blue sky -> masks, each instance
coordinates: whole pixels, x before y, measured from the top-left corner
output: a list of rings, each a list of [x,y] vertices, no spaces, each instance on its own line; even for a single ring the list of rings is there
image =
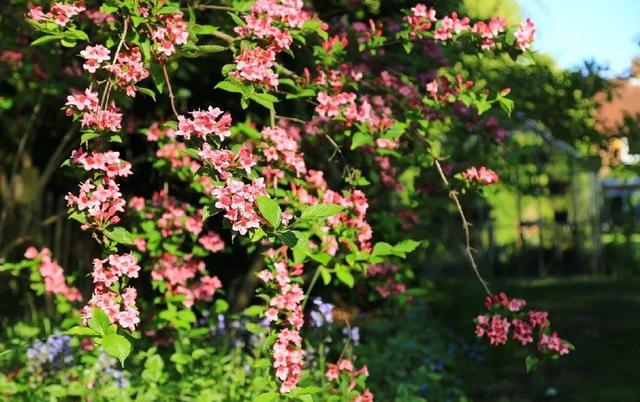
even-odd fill
[[[535,49],[552,55],[559,65],[568,68],[581,66],[583,60],[593,59],[600,63],[610,67],[609,76],[620,75],[628,72],[632,58],[640,55],[640,0],[518,0],[524,17],[532,17],[538,28]]]

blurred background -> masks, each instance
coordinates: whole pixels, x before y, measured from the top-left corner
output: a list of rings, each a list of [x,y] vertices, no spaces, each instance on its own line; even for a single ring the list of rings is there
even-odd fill
[[[361,320],[363,338],[359,351],[373,372],[381,373],[373,386],[380,401],[412,401],[415,394],[430,400],[466,400],[452,395],[480,401],[640,401],[640,376],[634,368],[640,357],[640,348],[635,346],[640,329],[640,0],[454,0],[433,2],[437,10],[459,10],[461,14],[480,19],[500,15],[513,24],[530,16],[537,26],[535,63],[509,63],[498,57],[468,57],[459,61],[494,88],[511,88],[515,106],[514,118],[507,124],[484,123],[495,135],[509,138],[509,145],[491,167],[500,173],[501,183],[486,190],[485,197],[466,197],[464,203],[472,228],[472,241],[481,270],[494,289],[504,289],[509,295],[526,298],[532,307],[549,310],[556,330],[577,347],[570,357],[546,365],[533,374],[525,374],[523,360],[507,350],[490,350],[474,338],[472,318],[482,311],[483,291],[472,275],[461,246],[461,227],[454,213],[438,220],[442,207],[418,229],[430,246],[415,258],[415,295],[420,297],[393,319]],[[76,66],[61,56],[39,63],[3,50],[28,45],[26,37],[0,47],[0,258],[16,259],[28,244],[46,244],[67,271],[86,272],[86,262],[97,250],[72,221],[67,221],[64,195],[73,179],[57,169],[77,143],[76,132],[59,108]],[[324,20],[339,23],[336,16],[365,21],[370,17],[397,16],[399,9],[413,6],[416,2],[389,0],[311,2]],[[196,103],[210,85],[195,78],[198,65],[177,79],[186,88],[177,93],[178,102]],[[134,104],[137,114],[156,117],[160,114],[149,100]],[[19,295],[20,283],[0,282],[2,298]],[[1,303],[0,314],[9,317],[18,314],[13,303]],[[11,31],[16,21],[7,14],[0,21],[2,32]],[[446,196],[436,194],[429,203],[448,206]],[[126,158],[136,161],[136,139]],[[153,176],[141,183],[129,184],[139,190],[153,180]],[[384,215],[374,222],[374,227],[384,229]],[[26,1],[10,1],[17,11]],[[128,121],[131,132],[139,128],[136,121]]]

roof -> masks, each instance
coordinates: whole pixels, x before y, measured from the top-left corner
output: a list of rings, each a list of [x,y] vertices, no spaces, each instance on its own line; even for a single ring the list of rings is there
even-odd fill
[[[613,92],[613,97],[610,102],[603,99],[599,99],[604,101],[598,110],[596,116],[598,127],[601,131],[613,131],[622,124],[625,116],[640,114],[640,78],[633,77],[625,80],[617,80],[613,82],[618,85]]]

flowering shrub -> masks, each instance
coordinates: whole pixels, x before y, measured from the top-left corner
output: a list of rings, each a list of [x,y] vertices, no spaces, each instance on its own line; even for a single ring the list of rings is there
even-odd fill
[[[504,345],[511,341],[519,343],[523,346],[530,344],[534,345],[537,349],[526,358],[527,370],[533,369],[541,358],[557,358],[562,355],[568,354],[574,347],[566,341],[559,338],[556,332],[551,329],[547,311],[525,310],[526,300],[510,298],[503,292],[496,295],[486,297],[485,305],[489,314],[480,315],[475,319],[476,325],[476,335],[481,338],[487,337],[491,345]],[[533,339],[535,335],[537,340]]]
[[[300,0],[260,0],[223,5],[193,5],[177,1],[113,0],[96,9],[80,2],[55,2],[50,8],[34,5],[24,13],[39,36],[31,44],[68,47],[77,55],[82,90],[69,89],[64,111],[80,128],[80,144],[64,165],[80,178],[75,189],[66,196],[68,214],[102,249],[91,264],[92,291],[83,296],[67,283],[48,251],[27,250],[28,261],[7,268],[38,266],[45,291],[77,303],[65,323],[66,334],[76,336],[84,352],[95,357],[98,349],[124,363],[133,351],[135,365],[143,365],[141,383],[129,394],[154,398],[162,381],[164,363],[156,348],[174,344],[170,360],[181,374],[210,368],[204,349],[195,347],[190,341],[224,332],[228,338],[250,345],[256,353],[250,356],[228,348],[236,363],[256,367],[238,397],[270,402],[284,395],[302,400],[374,400],[366,385],[367,367],[355,368],[351,359],[343,356],[334,364],[325,364],[325,354],[314,360],[312,347],[305,342],[305,328],[333,323],[332,309],[323,302],[306,303],[319,285],[353,287],[383,299],[405,293],[412,272],[403,260],[424,243],[377,233],[369,210],[399,212],[385,224],[410,228],[418,223],[426,180],[447,191],[463,221],[470,264],[491,296],[472,256],[467,222],[457,195],[469,187],[498,183],[498,174],[485,166],[477,168],[456,157],[456,139],[448,133],[460,126],[475,128],[483,113],[493,114],[483,123],[496,134],[487,141],[494,146],[503,140],[496,116],[508,117],[514,106],[507,89],[487,90],[467,71],[444,64],[427,71],[399,68],[393,59],[449,51],[504,53],[527,58],[536,28],[530,20],[511,28],[502,17],[480,22],[418,4],[393,23],[374,22],[332,26],[322,21]],[[540,329],[539,353],[567,353],[567,345],[534,318],[517,311],[495,301],[489,315],[478,317],[478,334],[488,336],[492,344],[505,344],[511,326],[514,339],[526,345],[534,328]],[[176,100],[175,81],[186,61],[224,52],[230,61],[220,67],[221,80],[209,83],[239,106],[226,111],[221,98],[189,108]],[[246,304],[232,307],[223,297],[241,287],[208,264],[217,255],[240,248],[253,258]],[[162,179],[148,196],[128,186],[129,180],[144,173],[121,144],[135,141],[127,126],[140,126],[152,151],[151,170]],[[134,104],[143,96],[170,105],[171,114],[136,122]],[[345,321],[346,349],[361,335]],[[287,56],[301,54],[310,49],[306,66],[296,66]],[[195,395],[210,384],[196,382],[193,389],[181,389],[180,395]],[[143,333],[154,346],[144,351],[135,349]],[[240,314],[232,329],[225,327],[225,314]],[[112,372],[117,387],[127,388],[128,380]],[[375,223],[385,220],[383,215],[373,213]]]

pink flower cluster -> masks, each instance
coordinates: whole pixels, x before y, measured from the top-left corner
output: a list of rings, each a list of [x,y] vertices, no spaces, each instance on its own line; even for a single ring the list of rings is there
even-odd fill
[[[505,31],[506,25],[506,20],[501,17],[495,17],[486,22],[481,20],[472,25],[468,17],[459,17],[456,12],[452,12],[449,16],[445,16],[439,20],[436,17],[436,12],[433,8],[429,8],[423,4],[418,4],[411,9],[411,14],[404,17],[409,26],[409,33],[412,39],[425,32],[431,32],[432,29],[433,38],[438,41],[446,41],[451,40],[455,36],[463,32],[473,32],[479,39],[482,50],[489,50],[496,47],[498,36]],[[519,26],[516,36],[517,43],[521,50],[527,49],[534,38],[535,28],[530,19],[529,19]]]
[[[405,16],[405,21],[410,24],[414,31],[425,31],[431,29],[433,23],[437,21],[436,15],[436,11],[434,8],[430,8],[423,4],[419,3],[410,9],[413,14]]]
[[[270,307],[265,313],[266,319],[282,327],[278,334],[273,349],[273,366],[276,371],[276,377],[281,380],[280,393],[287,393],[295,387],[300,377],[303,360],[302,339],[299,332],[304,323],[303,313],[301,303],[304,298],[304,293],[299,284],[293,283],[292,279],[302,274],[302,267],[288,267],[286,261],[286,247],[283,247],[279,252],[272,249],[268,251],[268,261],[273,268],[269,270],[263,270],[258,275],[265,283],[268,288],[273,290],[275,294],[270,301]],[[280,259],[279,253],[284,254],[284,258]]]
[[[196,173],[202,165],[190,157],[185,151],[188,147],[183,143],[175,141],[170,141],[158,146],[156,153],[156,157],[167,160],[170,164],[173,170],[177,170],[185,167],[190,173]]]
[[[216,197],[215,207],[225,211],[225,217],[232,223],[232,229],[244,235],[251,229],[257,229],[261,224],[262,220],[256,209],[256,200],[259,195],[267,196],[265,183],[263,178],[254,179],[248,184],[236,179],[228,178],[224,186],[216,186],[211,193]]]
[[[359,106],[356,102],[357,97],[355,93],[347,92],[340,93],[334,96],[330,96],[325,92],[319,92],[317,96],[317,100],[319,104],[316,108],[316,112],[322,117],[334,118],[342,114],[349,124],[355,122],[365,122],[371,119],[371,106],[367,100],[363,100]]]
[[[110,60],[110,50],[102,45],[97,45],[93,46],[88,46],[80,52],[80,55],[87,61],[83,64],[83,68],[90,73],[93,74],[101,67],[103,62]]]
[[[450,16],[443,17],[440,21],[440,26],[435,29],[434,34],[434,39],[442,41],[445,41],[453,38],[454,35],[457,35],[464,31],[469,30],[470,26],[470,19],[467,17],[460,19],[456,12],[452,12]]]
[[[211,301],[217,290],[222,288],[222,284],[218,277],[207,275],[205,262],[195,258],[189,254],[181,257],[165,252],[154,264],[152,272],[152,277],[154,281],[160,281],[166,285],[166,290],[172,294],[177,295],[185,295],[182,302],[185,307],[189,307],[193,306],[196,300]],[[200,278],[196,278],[198,274],[201,274]]]
[[[115,132],[119,131],[121,127],[122,115],[117,107],[113,103],[105,109],[100,108],[98,93],[86,88],[84,92],[72,92],[72,95],[67,96],[67,101],[66,106],[68,106],[66,114],[70,116],[76,113],[82,113],[81,125],[95,130]]]
[[[394,277],[398,270],[397,265],[384,263],[379,264],[375,264],[368,267],[366,275],[369,278],[383,277],[384,282],[375,286],[375,289],[382,298],[387,298],[390,296],[400,294],[405,292],[406,288],[405,284],[397,281]]]
[[[235,58],[236,70],[231,72],[231,76],[236,78],[254,83],[263,85],[269,88],[273,88],[277,87],[279,83],[278,76],[272,69],[275,62],[276,52],[271,48],[264,49],[259,47],[250,48],[246,46],[239,55]]]
[[[140,269],[133,254],[113,254],[104,259],[94,259],[92,276],[95,287],[92,297],[82,311],[83,321],[85,326],[92,315],[92,309],[96,307],[101,308],[107,315],[111,323],[117,323],[124,328],[135,330],[135,326],[140,322],[138,310],[135,303],[137,292],[133,287],[127,287],[121,295],[111,287],[116,283],[124,284],[126,278],[137,278]]]
[[[213,149],[208,143],[204,143],[199,153],[199,155],[203,161],[209,163],[218,173],[221,178],[225,180],[231,177],[230,169],[243,169],[248,175],[250,172],[252,167],[257,164],[257,158],[252,152],[250,148],[246,145],[239,148],[236,154],[229,150],[221,149]]]
[[[293,40],[291,35],[288,30],[292,28],[298,28],[311,18],[308,13],[302,10],[303,5],[303,1],[299,0],[261,0],[256,2],[252,8],[252,14],[244,16],[245,25],[237,27],[233,30],[244,38],[252,36],[256,38],[265,40],[271,43],[275,51],[279,52],[284,49],[289,49]]]
[[[262,137],[265,141],[260,143],[259,146],[265,158],[268,163],[279,161],[285,166],[294,171],[298,177],[307,172],[306,165],[303,158],[303,154],[300,152],[298,142],[300,138],[299,134],[299,130],[291,129],[286,129],[282,127],[265,127],[261,132]]]
[[[310,14],[302,9],[304,5],[303,0],[256,0],[252,8],[252,12],[256,15],[262,16],[270,19],[274,21],[278,21],[290,28],[299,28],[310,19]]]
[[[465,180],[486,185],[490,185],[495,184],[499,181],[499,177],[494,171],[483,166],[479,168],[473,167],[468,168],[466,171],[462,172],[462,176]]]
[[[195,111],[189,112],[192,117],[188,118],[182,116],[178,116],[178,129],[173,134],[177,136],[183,136],[186,140],[190,139],[192,134],[202,139],[206,140],[208,135],[216,135],[222,141],[231,135],[230,128],[232,121],[231,117],[229,113],[223,113],[220,109],[209,106],[206,111]]]
[[[244,47],[239,55],[235,57],[236,70],[232,71],[231,76],[249,82],[263,85],[268,88],[274,88],[278,86],[278,75],[272,70],[277,53],[290,47],[293,41],[289,29],[299,28],[311,18],[308,13],[302,10],[303,0],[258,0],[253,5],[251,14],[244,16],[245,24],[234,29],[243,39],[251,37],[268,42],[267,46]]]
[[[115,18],[113,14],[100,12],[99,9],[86,9],[85,14],[93,23],[97,25],[101,24],[114,22]]]
[[[472,31],[480,36],[482,41],[481,48],[484,50],[490,50],[496,46],[496,39],[500,33],[504,32],[506,25],[506,20],[501,17],[494,17],[487,23],[480,21],[474,24]]]
[[[121,159],[120,158],[120,153],[116,151],[107,151],[103,153],[99,152],[93,152],[89,154],[82,150],[83,149],[73,150],[71,156],[73,163],[80,165],[87,171],[97,170],[103,172],[108,178],[121,177],[126,177],[132,174],[130,163]]]
[[[120,191],[119,185],[115,182],[114,178],[120,176],[128,176],[131,172],[131,167],[129,163],[119,159],[119,153],[111,151],[104,153],[94,153],[88,154],[81,150],[77,150],[72,153],[73,162],[81,166],[87,171],[97,170],[105,175],[100,179],[88,180],[80,184],[80,190],[78,196],[70,193],[65,197],[69,207],[73,207],[80,212],[86,212],[87,222],[81,227],[86,230],[90,226],[102,229],[111,224],[119,223],[120,219],[117,214],[124,211],[125,202]]]
[[[456,75],[455,82],[451,82],[448,78],[442,76],[435,79],[426,84],[425,89],[433,99],[440,103],[453,103],[457,101],[457,96],[466,89],[471,88],[474,84],[474,82],[470,80],[464,80],[461,75]]]
[[[85,6],[81,2],[67,3],[55,2],[51,7],[49,12],[45,13],[44,12],[41,6],[35,6],[30,8],[27,16],[36,22],[46,22],[51,21],[58,25],[63,27],[67,25],[73,17],[79,14],[85,10]]]
[[[133,97],[135,96],[137,89],[135,85],[137,82],[141,81],[149,76],[149,72],[145,69],[141,53],[138,47],[131,47],[128,52],[122,51],[119,53],[113,63],[104,67],[104,69],[112,73],[116,81],[116,85],[124,89],[127,95]]]
[[[341,359],[337,364],[329,363],[325,375],[328,381],[333,382],[349,381],[349,384],[347,388],[350,391],[354,390],[358,385],[357,381],[358,377],[368,377],[369,375],[368,369],[366,365],[355,371],[352,361],[348,359]],[[366,388],[362,393],[359,393],[351,402],[374,402],[374,395]]]
[[[508,342],[510,329],[512,339],[518,342],[523,346],[534,342],[534,332],[537,328],[538,337],[537,350],[544,355],[553,354],[563,355],[568,354],[571,348],[569,344],[558,337],[556,332],[551,332],[547,311],[523,310],[526,305],[525,301],[521,299],[509,298],[503,291],[497,295],[488,296],[485,301],[485,307],[489,310],[489,314],[479,315],[476,319],[476,336],[481,337],[487,336],[491,345],[503,345]]]
[[[524,51],[530,47],[535,38],[536,29],[535,25],[531,19],[527,18],[524,22],[522,22],[518,28],[515,33],[516,43],[519,48]]]
[[[184,21],[182,12],[179,14],[170,14],[162,15],[159,21],[161,26],[153,30],[151,36],[155,43],[156,49],[157,52],[167,57],[171,56],[175,51],[177,45],[183,45],[187,43],[188,37],[187,23]]]
[[[67,284],[62,267],[52,258],[49,248],[44,248],[39,251],[34,247],[29,247],[25,252],[24,257],[31,260],[37,260],[39,273],[44,283],[46,293],[55,294],[60,295],[69,301],[78,301],[82,300],[82,296],[77,288]]]

